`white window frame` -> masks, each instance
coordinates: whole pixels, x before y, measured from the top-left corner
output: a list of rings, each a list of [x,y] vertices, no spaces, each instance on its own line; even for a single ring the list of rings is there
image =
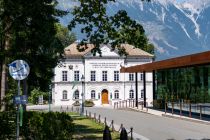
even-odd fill
[[[107,81],[107,71],[102,71],[102,81]]]
[[[120,91],[116,90],[114,92],[114,99],[119,99],[119,92]]]
[[[134,90],[130,90],[129,93],[129,97],[130,99],[134,99]]]
[[[68,81],[68,71],[62,71],[62,81]]]
[[[119,71],[114,71],[114,81],[119,81]]]
[[[90,74],[90,81],[96,81],[96,71],[91,71]]]
[[[74,90],[74,95],[73,99],[77,100],[78,98],[79,100],[79,91],[77,89],[75,92]],[[77,97],[76,94],[76,93],[78,93]]]
[[[96,94],[95,90],[91,90],[91,99],[96,99]]]
[[[129,73],[129,81],[134,81],[134,73]]]
[[[67,100],[68,99],[68,95],[66,90],[64,90],[62,94],[62,98],[63,100]]]
[[[74,81],[79,81],[79,71],[74,71]]]

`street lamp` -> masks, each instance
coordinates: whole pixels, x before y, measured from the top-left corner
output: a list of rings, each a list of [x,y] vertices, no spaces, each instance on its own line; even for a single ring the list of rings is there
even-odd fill
[[[49,98],[48,96],[49,100],[48,98],[49,109],[49,113],[51,111],[51,107],[50,102],[51,104],[50,100],[51,96],[51,92],[52,88],[50,84],[49,86]]]
[[[83,115],[84,113],[84,109],[85,95],[85,89],[84,91],[85,85],[85,78],[83,74],[81,78],[82,86],[82,99],[81,110],[80,115]]]

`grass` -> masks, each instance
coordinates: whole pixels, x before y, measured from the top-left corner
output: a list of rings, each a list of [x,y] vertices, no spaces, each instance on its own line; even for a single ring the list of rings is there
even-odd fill
[[[87,118],[83,116],[79,116],[78,114],[74,113],[69,113],[72,118],[73,118],[73,122],[75,125],[75,131],[73,137],[73,139],[80,140],[99,140],[103,139],[103,135],[104,125],[102,124],[100,124],[91,119]],[[119,135],[120,136],[118,132],[111,132],[112,138],[114,140],[119,139]]]

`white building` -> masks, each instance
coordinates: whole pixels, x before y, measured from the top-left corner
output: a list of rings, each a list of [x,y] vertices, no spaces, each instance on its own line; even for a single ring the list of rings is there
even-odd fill
[[[83,52],[79,52],[76,48],[76,42],[65,49],[65,55],[66,59],[54,69],[55,74],[53,82],[52,95],[53,104],[58,105],[72,105],[76,101],[82,101],[82,92],[84,89],[84,95],[85,100],[92,100],[97,105],[108,104],[113,105],[114,102],[127,99],[134,98],[136,94],[135,87],[135,73],[120,73],[121,65],[126,67],[141,64],[147,63],[152,61],[153,55],[150,54],[140,49],[135,48],[132,46],[127,44],[121,45],[125,48],[128,55],[127,57],[121,56],[115,51],[111,51],[111,47],[108,45],[101,45],[102,57],[100,57],[97,53],[94,57],[90,50],[95,46],[89,44],[87,50]],[[146,77],[146,96],[147,102],[151,103],[153,99],[152,86],[152,74],[147,72]],[[138,99],[143,98],[143,74],[138,72]],[[82,75],[85,77],[82,90],[82,83],[81,79]]]

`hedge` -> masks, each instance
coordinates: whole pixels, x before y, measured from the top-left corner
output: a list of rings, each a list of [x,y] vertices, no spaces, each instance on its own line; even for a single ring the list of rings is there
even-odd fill
[[[20,136],[22,139],[33,140],[31,139],[40,140],[68,140],[72,139],[72,137],[74,130],[74,126],[72,122],[72,118],[68,115],[64,113],[54,112],[43,113],[39,112],[25,112],[23,116],[23,125],[20,129]],[[16,134],[16,117],[15,119],[8,116],[8,112],[1,112],[0,115],[0,120],[4,120],[0,122],[0,139],[14,139],[14,138]],[[11,121],[6,121],[6,120],[10,120]]]

